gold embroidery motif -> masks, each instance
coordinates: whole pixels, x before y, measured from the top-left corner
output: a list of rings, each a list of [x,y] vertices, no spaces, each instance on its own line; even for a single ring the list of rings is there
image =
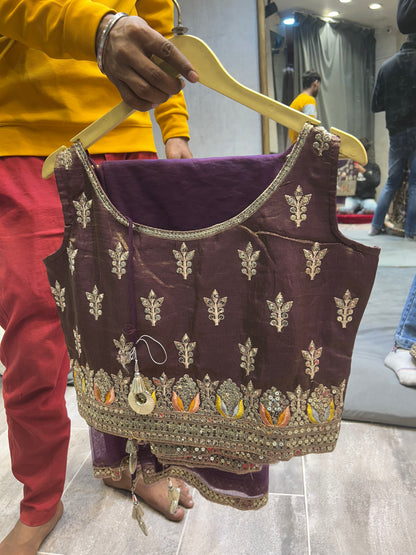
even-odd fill
[[[78,361],[70,360],[70,367],[72,371],[74,380],[74,385],[77,392],[84,393],[86,388],[85,375]]]
[[[91,214],[90,210],[92,205],[92,199],[88,201],[84,191],[78,201],[74,200],[73,203],[75,207],[77,215],[77,222],[81,224],[84,229],[85,229],[87,225],[91,220],[90,216]]]
[[[309,194],[303,195],[302,187],[298,185],[295,191],[294,196],[285,195],[285,199],[290,207],[290,211],[292,215],[290,216],[290,220],[296,222],[296,227],[300,227],[300,223],[308,218],[306,214],[308,205],[312,195],[311,193]]]
[[[141,301],[145,310],[145,319],[151,322],[152,326],[156,326],[156,324],[161,318],[160,312],[161,312],[160,308],[164,300],[164,297],[157,298],[156,294],[152,289],[149,294],[147,299],[141,296]]]
[[[203,297],[205,303],[208,308],[208,314],[209,312],[208,318],[214,322],[215,326],[219,325],[220,321],[224,320],[224,307],[227,301],[227,297],[220,298],[218,293],[216,289],[211,293],[211,298]]]
[[[99,293],[96,285],[95,284],[92,292],[86,292],[86,296],[89,303],[89,313],[93,315],[96,321],[102,314],[102,301],[105,293]]]
[[[119,340],[113,339],[114,344],[118,350],[117,359],[124,368],[131,360],[131,351],[133,347],[133,342],[127,342],[123,333]]]
[[[74,249],[72,242],[70,242],[69,245],[66,250],[67,250],[68,259],[69,263],[69,268],[72,276],[74,274],[75,268],[75,258],[78,252],[78,249]]]
[[[180,251],[174,250],[172,251],[177,262],[177,273],[181,274],[186,281],[188,275],[192,273],[192,260],[195,254],[195,250],[189,251],[187,245],[183,242],[180,248]]]
[[[80,356],[82,351],[81,346],[81,337],[79,333],[78,327],[76,325],[76,327],[73,331],[74,338],[76,351],[78,352],[78,356]]]
[[[114,403],[115,396],[115,392],[110,378],[101,368],[96,374],[94,378],[94,395],[96,400],[101,404],[106,405],[110,405]]]
[[[308,350],[302,350],[302,355],[305,360],[306,369],[305,373],[310,376],[311,380],[313,380],[315,375],[319,370],[319,359],[322,354],[322,347],[316,348],[313,340],[309,344]]]
[[[241,362],[240,367],[246,370],[246,376],[255,370],[255,357],[258,351],[258,348],[252,348],[251,338],[248,338],[245,345],[239,344],[238,345],[241,355]]]
[[[268,307],[271,313],[270,316],[271,320],[270,325],[277,328],[277,332],[282,332],[283,328],[288,325],[288,314],[293,306],[293,301],[289,301],[285,302],[281,292],[279,292],[274,302],[267,300]]]
[[[334,400],[330,390],[320,383],[319,385],[311,395],[308,401],[307,411],[309,420],[315,424],[320,424],[329,422],[334,418],[335,407]]]
[[[51,287],[52,292],[56,303],[57,305],[61,310],[63,313],[66,306],[65,299],[65,287],[60,288],[62,287],[61,286],[58,281],[55,281],[55,287]]]
[[[284,395],[274,387],[265,392],[261,398],[260,407],[260,414],[262,422],[267,426],[281,427],[285,427],[289,424],[291,413],[290,415],[289,401]],[[276,447],[277,443],[272,443],[272,447]]]
[[[173,341],[178,351],[179,359],[179,363],[183,364],[187,370],[190,364],[194,363],[193,356],[193,352],[196,346],[196,342],[190,342],[189,336],[185,333],[183,337],[181,342],[177,341]]]
[[[67,170],[71,167],[72,163],[72,155],[70,150],[66,149],[58,154],[57,159],[58,164],[63,167]]]
[[[175,410],[181,412],[196,413],[200,406],[200,396],[197,385],[192,378],[191,378],[186,374],[177,381],[173,389],[172,398],[172,403]]]
[[[319,127],[316,129],[320,131],[315,134],[315,140],[313,144],[313,148],[317,151],[319,156],[322,156],[323,152],[329,149],[329,145],[332,138],[330,133],[326,131],[323,127]]]
[[[121,279],[122,275],[126,274],[126,265],[129,254],[129,250],[124,250],[122,245],[119,241],[116,246],[115,250],[108,249],[108,252],[112,260],[112,265],[113,267],[111,271],[117,275],[118,279]]]
[[[246,276],[250,282],[252,276],[256,275],[257,271],[256,270],[257,263],[255,262],[259,259],[260,251],[253,251],[253,247],[250,241],[247,246],[245,251],[238,249],[238,255],[242,262],[242,267],[241,272]]]
[[[334,300],[337,307],[338,308],[337,312],[338,316],[336,321],[341,322],[342,328],[346,328],[347,324],[352,321],[352,315],[355,308],[360,298],[354,298],[353,300],[349,290],[346,291],[342,300],[334,296]]]
[[[310,279],[313,280],[315,276],[321,272],[321,265],[322,261],[326,254],[328,250],[327,248],[320,250],[320,244],[317,242],[315,242],[311,250],[303,249],[304,255],[306,259],[306,274],[309,275]]]
[[[231,379],[227,379],[218,389],[216,406],[218,411],[223,417],[237,419],[242,418],[244,411],[244,407],[241,392]]]

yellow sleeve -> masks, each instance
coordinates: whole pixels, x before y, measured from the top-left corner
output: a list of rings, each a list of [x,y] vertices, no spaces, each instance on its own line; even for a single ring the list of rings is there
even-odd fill
[[[95,60],[95,33],[101,19],[107,13],[119,11],[117,4],[123,3],[112,0],[102,3],[89,0],[0,0],[0,34],[35,49],[43,51],[52,58],[71,58],[85,60]]]
[[[164,144],[169,138],[178,137],[185,137],[189,139],[188,114],[183,92],[181,92],[170,98],[164,103],[154,110],[155,118],[161,130],[163,140]],[[144,19],[154,29],[167,38],[172,37],[172,29],[174,25],[174,8],[172,0],[139,0],[136,4],[138,15]]]

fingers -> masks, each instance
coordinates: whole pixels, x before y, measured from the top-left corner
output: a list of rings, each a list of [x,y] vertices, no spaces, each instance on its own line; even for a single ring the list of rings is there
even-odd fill
[[[192,82],[197,81],[197,76],[190,63],[179,51],[176,47],[155,31],[140,17],[131,16],[120,19],[113,27],[106,43],[103,56],[103,64],[104,70],[109,79],[116,85],[124,101],[134,108],[142,111],[147,110],[164,102],[172,95],[176,94],[183,88],[184,84],[182,80],[166,73],[150,58],[154,55],[166,62],[176,71]]]

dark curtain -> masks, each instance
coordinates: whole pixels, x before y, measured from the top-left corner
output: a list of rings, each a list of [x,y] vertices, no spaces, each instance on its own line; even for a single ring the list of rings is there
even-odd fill
[[[322,78],[321,89],[317,99],[318,109],[318,118],[326,128],[335,127],[352,134],[359,138],[366,137],[373,141],[374,131],[374,122],[370,107],[375,75],[375,42],[374,31],[343,22],[329,23],[308,15],[296,13],[296,24],[293,29],[294,37],[294,97],[302,90],[302,75],[306,70],[313,69],[319,72]]]

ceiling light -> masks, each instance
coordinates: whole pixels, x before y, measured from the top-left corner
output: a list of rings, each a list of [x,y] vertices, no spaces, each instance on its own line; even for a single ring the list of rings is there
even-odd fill
[[[340,3],[346,3],[344,4],[349,3],[352,1],[350,0],[339,0]]]
[[[369,5],[369,9],[376,10],[382,8],[382,5],[378,3],[373,3]]]
[[[341,14],[337,11],[332,11],[327,14],[329,18],[330,17],[337,17]]]
[[[283,20],[283,24],[288,25],[294,25],[295,21],[295,18],[293,17],[288,17],[284,19]]]

